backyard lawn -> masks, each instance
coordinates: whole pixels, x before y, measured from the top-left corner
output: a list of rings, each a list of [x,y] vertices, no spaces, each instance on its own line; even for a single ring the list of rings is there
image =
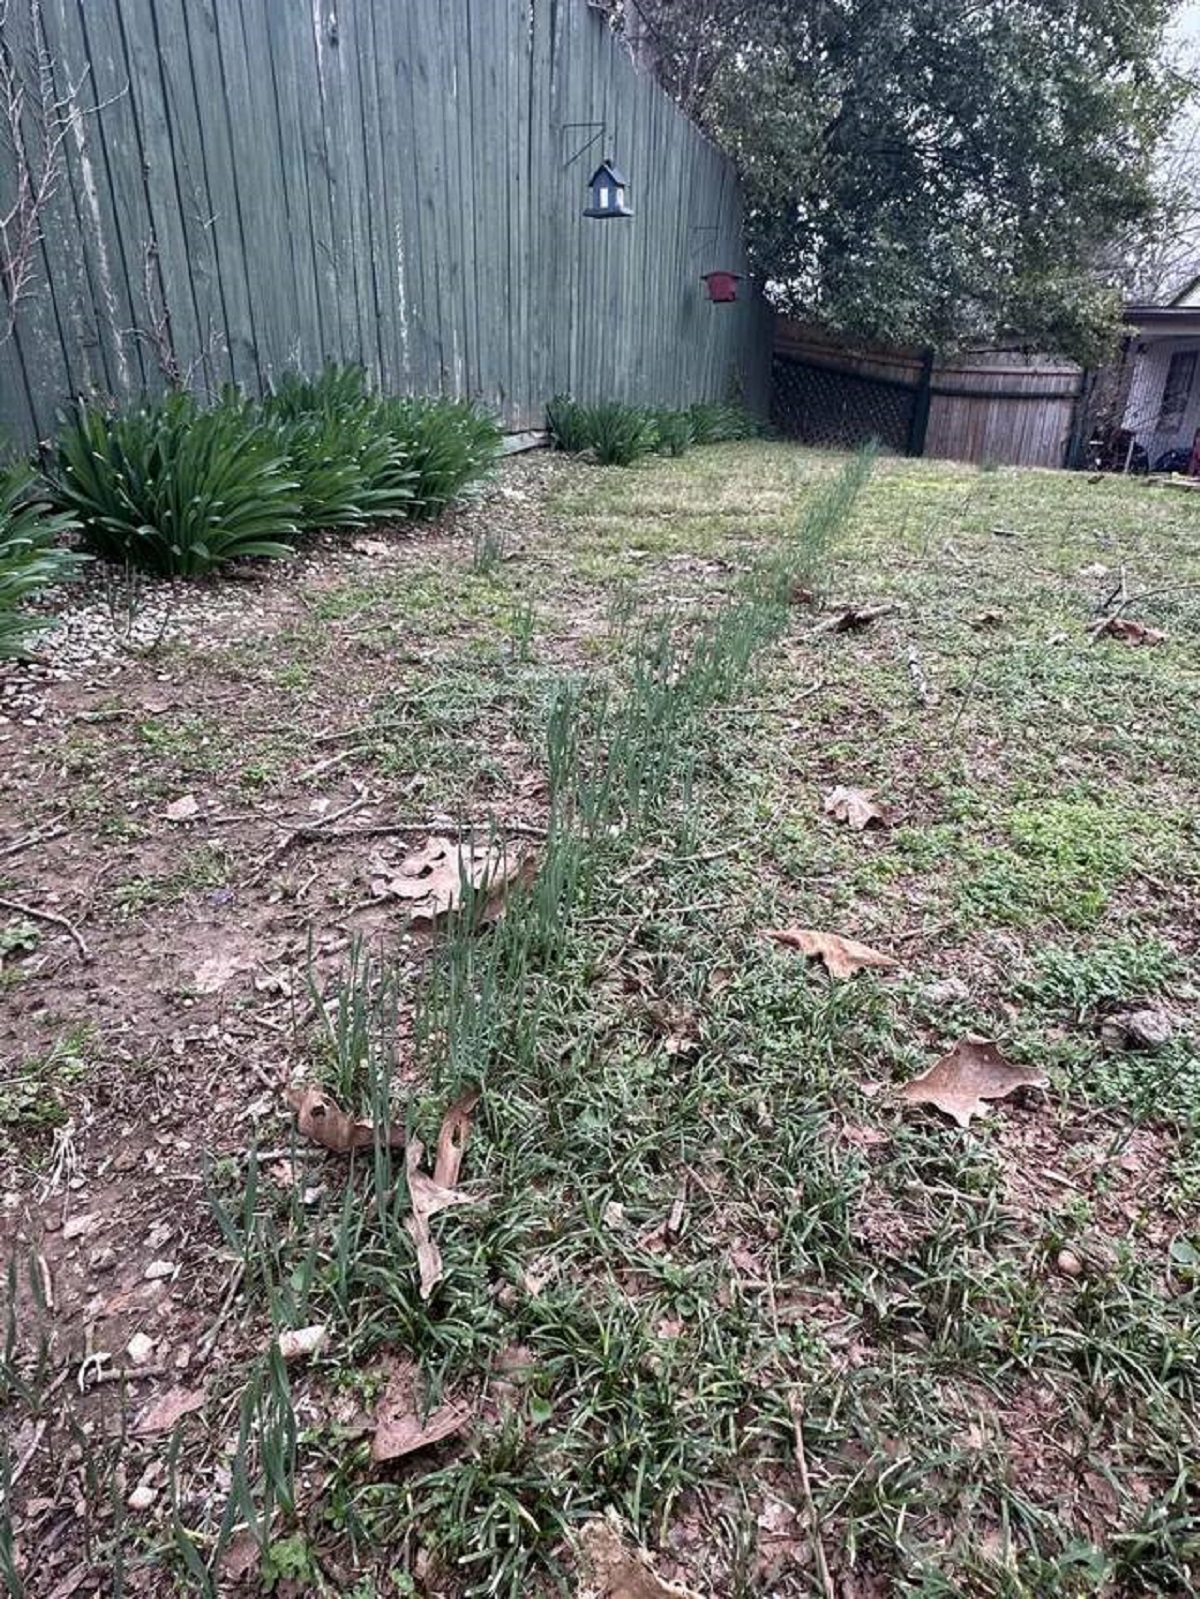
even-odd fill
[[[540,454],[510,460],[482,500],[429,530],[328,537],[295,562],[189,595],[156,647],[108,661],[45,647],[60,672],[0,684],[0,1231],[11,1263],[0,1349],[0,1572],[12,1594],[596,1595],[1089,1596],[1200,1591],[1200,891],[1200,497],[1142,481],[840,457],[757,440],[613,470]],[[961,1119],[900,1088],[946,1058],[931,1086]],[[989,1075],[969,1126],[957,1066]],[[853,939],[890,962],[864,958],[796,931]],[[129,614],[170,591],[126,595]]]

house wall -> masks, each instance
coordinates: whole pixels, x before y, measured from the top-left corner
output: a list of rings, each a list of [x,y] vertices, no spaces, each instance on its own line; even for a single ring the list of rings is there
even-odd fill
[[[1134,346],[1133,373],[1124,414],[1124,425],[1147,451],[1152,466],[1165,451],[1190,447],[1200,422],[1200,339],[1194,336],[1169,339],[1140,339]],[[1188,403],[1181,422],[1175,427],[1160,430],[1158,423],[1171,357],[1175,352],[1198,351],[1197,367]]]
[[[26,445],[53,428],[56,410],[70,394],[93,391],[126,399],[160,387],[172,362],[201,391],[233,381],[255,392],[289,367],[314,372],[330,361],[363,363],[388,390],[473,398],[494,409],[511,429],[538,426],[553,393],[667,404],[742,396],[765,410],[770,358],[770,314],[744,281],[737,305],[711,305],[699,278],[716,267],[746,274],[740,194],[732,166],[631,59],[599,11],[578,0],[57,0],[12,0],[0,9],[4,43],[19,61],[43,43],[60,93],[79,86],[61,183],[43,219],[35,292],[0,345],[0,435]],[[629,175],[633,220],[585,220],[588,175],[608,155]],[[14,153],[0,139],[0,214],[15,189]]]

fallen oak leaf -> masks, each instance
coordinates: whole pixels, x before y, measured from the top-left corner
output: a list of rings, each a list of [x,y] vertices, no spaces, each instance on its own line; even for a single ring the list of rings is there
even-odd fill
[[[879,804],[874,790],[837,785],[823,797],[823,809],[825,813],[846,824],[853,830],[862,831],[872,824],[883,826],[891,825],[892,815],[890,808]]]
[[[1114,616],[1095,626],[1091,635],[1093,640],[1105,637],[1111,637],[1132,645],[1142,645],[1151,646],[1160,644],[1166,641],[1167,635],[1164,631],[1146,626],[1130,618]]]
[[[915,1105],[933,1105],[966,1129],[974,1115],[986,1113],[990,1101],[1006,1098],[1021,1087],[1048,1088],[1049,1080],[1045,1074],[1035,1069],[1015,1065],[1005,1059],[994,1043],[969,1034],[926,1072],[902,1085],[898,1093],[905,1102]]]
[[[445,1403],[422,1418],[418,1397],[416,1367],[408,1362],[402,1362],[393,1369],[374,1415],[374,1433],[371,1446],[371,1458],[377,1464],[395,1460],[443,1440],[461,1430],[470,1419],[471,1411],[462,1403]]]
[[[497,842],[477,846],[441,836],[431,836],[419,850],[407,854],[394,868],[378,857],[371,862],[370,887],[377,899],[397,898],[409,906],[410,920],[432,922],[468,903],[480,924],[495,921],[502,913],[505,894],[518,883],[528,883],[537,872],[533,857]]]
[[[439,1133],[434,1172],[434,1183],[445,1189],[453,1189],[457,1182],[462,1159],[471,1128],[471,1116],[479,1100],[479,1092],[472,1090],[464,1094],[446,1113]]]
[[[798,949],[810,959],[821,959],[832,978],[847,980],[861,970],[870,968],[893,969],[900,965],[900,961],[856,941],[837,934],[813,929],[791,927],[784,929],[766,929],[765,936],[786,946]]]
[[[433,1240],[429,1225],[431,1217],[452,1206],[475,1203],[475,1197],[438,1183],[436,1179],[419,1170],[424,1151],[424,1145],[415,1137],[409,1143],[406,1156],[406,1170],[412,1214],[404,1224],[416,1244],[421,1298],[427,1301],[443,1275],[441,1254]]]
[[[202,1409],[206,1401],[206,1395],[203,1389],[197,1390],[176,1387],[147,1404],[134,1422],[133,1432],[140,1437],[172,1430],[182,1417]]]
[[[373,1147],[379,1135],[375,1126],[367,1120],[354,1118],[341,1109],[323,1090],[310,1086],[288,1088],[285,1098],[297,1115],[297,1128],[301,1135],[338,1154],[349,1154],[356,1150]],[[407,1136],[402,1128],[388,1128],[384,1141],[391,1147],[401,1147]]]
[[[702,1599],[696,1591],[664,1580],[655,1571],[649,1553],[639,1547],[629,1548],[625,1543],[621,1525],[611,1508],[605,1515],[584,1525],[577,1536],[588,1582],[577,1590],[577,1599]]]

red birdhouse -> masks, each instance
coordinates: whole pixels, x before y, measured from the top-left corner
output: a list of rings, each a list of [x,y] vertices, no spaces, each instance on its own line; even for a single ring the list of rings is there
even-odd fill
[[[740,274],[724,270],[707,273],[702,279],[706,284],[710,301],[718,303],[729,303],[737,300],[737,284],[741,278]]]

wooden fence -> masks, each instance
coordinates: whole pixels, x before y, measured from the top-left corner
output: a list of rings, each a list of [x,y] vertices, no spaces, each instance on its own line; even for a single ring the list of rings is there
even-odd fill
[[[776,329],[772,418],[783,431],[812,443],[855,444],[873,436],[906,453],[976,462],[1049,467],[1064,467],[1072,453],[1082,414],[1084,375],[1080,366],[1060,358],[1004,349],[976,350],[952,360],[937,360],[928,352],[879,346],[849,346],[832,334],[781,318]]]
[[[511,429],[538,425],[552,393],[675,404],[740,393],[765,409],[771,321],[760,298],[710,305],[699,276],[717,267],[745,273],[739,192],[731,166],[631,59],[587,0],[9,0],[2,42],[18,63],[30,61],[39,25],[58,98],[75,88],[58,189],[42,220],[34,289],[0,351],[0,431],[22,444],[47,431],[63,398],[89,389],[125,398],[161,385],[172,364],[206,389],[230,380],[256,390],[287,367],[314,371],[330,360],[363,362],[390,391],[470,396],[495,409]],[[626,170],[635,217],[627,222],[585,220],[586,178],[605,155]],[[0,149],[0,216],[17,176],[12,154]]]

